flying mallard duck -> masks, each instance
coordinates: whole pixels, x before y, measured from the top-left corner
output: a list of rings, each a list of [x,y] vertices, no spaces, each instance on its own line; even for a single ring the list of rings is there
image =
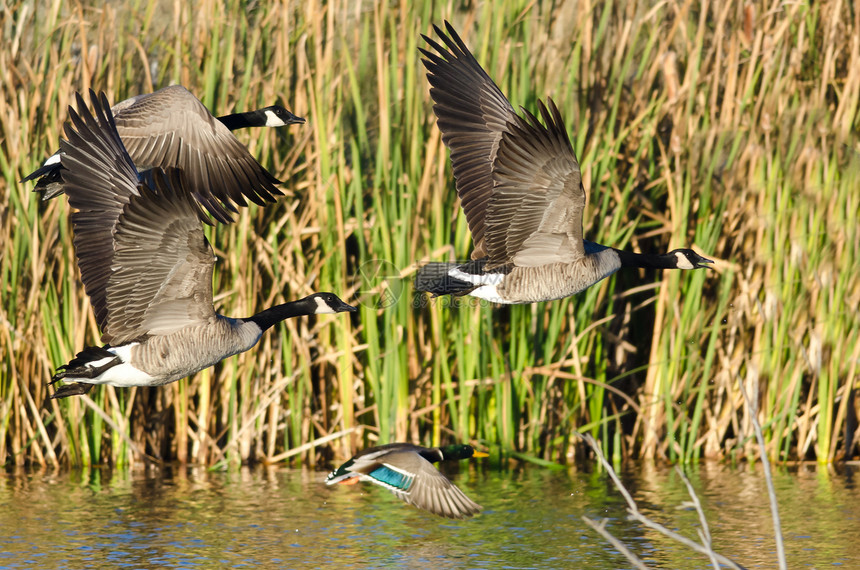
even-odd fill
[[[445,460],[459,460],[474,457],[487,457],[486,453],[479,452],[469,445],[458,444],[434,448],[428,448],[406,443],[393,443],[363,450],[330,474],[325,482],[329,485],[340,484],[354,484],[360,481],[368,481],[390,490],[398,497],[408,503],[437,515],[449,518],[468,518],[480,511],[482,507],[470,499],[437,469],[431,464]]]

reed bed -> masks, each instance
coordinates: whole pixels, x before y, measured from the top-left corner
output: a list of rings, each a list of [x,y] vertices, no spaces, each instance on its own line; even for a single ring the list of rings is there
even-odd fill
[[[612,460],[640,457],[686,462],[704,458],[746,459],[758,454],[739,382],[756,398],[769,456],[782,461],[851,457],[856,418],[852,388],[860,365],[860,235],[856,218],[860,209],[860,12],[848,1],[780,3],[591,1],[548,3],[508,0],[498,3],[274,2],[129,0],[126,4],[9,0],[0,11],[0,456],[7,465],[137,464],[148,458],[226,466],[255,461],[327,462],[371,443],[473,441],[499,454],[539,462],[565,462],[588,452],[571,430],[593,434]],[[223,314],[243,316],[275,303],[328,289],[361,304],[359,315],[290,320],[266,335],[257,348],[183,381],[158,389],[97,388],[87,396],[52,402],[46,384],[54,368],[100,336],[76,269],[65,199],[42,203],[20,179],[55,149],[75,90],[102,89],[113,102],[175,82],[185,85],[218,115],[281,102],[309,122],[280,132],[243,132],[239,135],[259,160],[284,182],[285,197],[274,206],[244,210],[233,225],[215,227],[209,236],[219,258],[214,279],[217,306]],[[585,230],[591,240],[640,251],[692,246],[717,262],[714,271],[621,273],[575,297],[545,304],[495,308],[468,300],[428,299],[412,291],[411,277],[421,261],[467,258],[471,244],[434,117],[417,48],[443,19],[450,20],[514,105],[534,109],[538,97],[553,97],[566,120],[589,193]]]

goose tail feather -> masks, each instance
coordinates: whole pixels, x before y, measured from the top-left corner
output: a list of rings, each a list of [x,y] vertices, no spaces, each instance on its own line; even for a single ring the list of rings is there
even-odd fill
[[[61,380],[69,383],[59,388],[51,395],[51,399],[55,399],[84,394],[88,392],[94,386],[85,380],[97,377],[111,367],[121,364],[122,360],[114,353],[110,351],[106,347],[99,347],[91,346],[78,353],[68,364],[59,367],[49,383],[50,386]]]

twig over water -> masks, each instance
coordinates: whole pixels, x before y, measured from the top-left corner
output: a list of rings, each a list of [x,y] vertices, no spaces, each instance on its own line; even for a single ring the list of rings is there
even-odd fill
[[[743,570],[744,568],[731,560],[713,551],[710,544],[710,540],[703,540],[706,544],[700,544],[667,528],[661,524],[650,519],[639,511],[637,504],[622,483],[600,449],[600,447],[590,434],[578,434],[594,451],[600,462],[627,503],[628,507],[629,518],[638,522],[708,557],[715,562],[737,570]],[[600,532],[595,525],[603,525],[596,522],[590,525],[603,535],[607,535],[609,531]],[[700,505],[695,500],[700,519],[704,519],[704,515],[700,509]],[[629,556],[624,550],[618,549],[636,565],[635,559]],[[617,548],[615,541],[609,540]]]

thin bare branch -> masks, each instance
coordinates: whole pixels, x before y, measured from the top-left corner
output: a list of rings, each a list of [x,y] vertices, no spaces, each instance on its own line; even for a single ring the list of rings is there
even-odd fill
[[[631,551],[619,540],[605,529],[608,519],[604,518],[599,521],[596,521],[588,517],[583,515],[582,520],[602,536],[630,561],[634,566],[640,570],[649,570],[642,560]]]
[[[774,526],[774,537],[776,544],[777,555],[780,570],[786,570],[787,566],[778,505],[776,493],[773,483],[771,471],[763,434],[757,415],[758,415],[757,407],[751,398],[749,398],[742,379],[738,378],[741,391],[750,412],[749,416],[754,429],[760,452],[760,456],[769,498],[769,502]]]
[[[601,464],[607,472],[618,490],[624,498],[628,506],[629,518],[635,520],[667,537],[688,547],[697,552],[716,560],[720,563],[736,570],[741,570],[743,567],[722,555],[718,554],[711,549],[671,530],[647,517],[639,511],[637,504],[618,477],[614,470],[603,454],[599,445],[590,434],[576,433],[591,447]]]

